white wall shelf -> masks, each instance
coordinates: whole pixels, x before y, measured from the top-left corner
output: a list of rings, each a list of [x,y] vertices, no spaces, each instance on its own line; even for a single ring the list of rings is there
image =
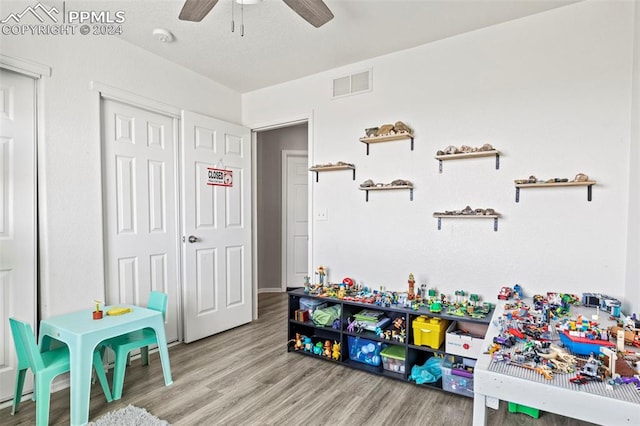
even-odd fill
[[[495,156],[495,166],[496,170],[499,170],[500,162],[500,152],[497,150],[491,150],[487,151],[479,151],[466,153],[450,154],[437,155],[433,157],[439,161],[439,173],[443,173],[443,161],[451,160],[455,160],[486,157]]]
[[[410,139],[411,143],[411,150],[414,151],[414,135],[411,133],[398,133],[400,134],[388,135],[384,136],[366,137],[361,137],[359,140],[367,145],[366,151],[366,155],[369,155],[369,145],[373,143],[389,142],[393,141],[397,141],[406,139]]]
[[[333,171],[348,170],[353,170],[353,180],[357,179],[356,178],[355,166],[351,165],[335,165],[333,166],[317,166],[309,168],[309,171],[315,172],[316,178],[316,182],[318,182],[318,178],[319,172]]]
[[[361,187],[358,189],[366,191],[366,199],[367,203],[369,200],[369,191],[392,190],[402,190],[402,189],[410,191],[410,201],[413,201],[413,185],[390,185],[386,186],[379,186],[365,187]]]
[[[432,216],[438,219],[438,230],[441,230],[441,221],[443,218],[452,219],[493,219],[494,223],[494,231],[497,232],[498,228],[498,219],[502,216],[499,214],[486,215],[476,214],[450,214],[434,213]]]
[[[586,181],[582,182],[561,182],[539,183],[533,183],[515,184],[516,190],[515,201],[519,203],[520,188],[540,188],[563,187],[568,187],[575,186],[573,187],[587,186],[587,200],[592,202],[592,186],[596,184],[596,181]]]

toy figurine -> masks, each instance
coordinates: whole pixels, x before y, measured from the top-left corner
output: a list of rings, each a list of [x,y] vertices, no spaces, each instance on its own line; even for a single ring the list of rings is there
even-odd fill
[[[304,345],[303,344],[302,336],[300,333],[296,333],[295,343],[294,348],[296,351],[303,349]]]
[[[305,336],[303,341],[304,345],[304,351],[313,353],[313,346],[312,339],[309,337],[307,337]]]
[[[313,348],[313,353],[316,355],[322,355],[323,351],[323,343],[320,341],[319,340]]]
[[[335,360],[339,360],[341,355],[341,344],[336,341],[334,341],[334,343],[332,347],[332,358]]]
[[[324,344],[323,353],[324,356],[327,357],[331,357],[332,353],[332,347],[331,342],[330,340],[326,340]]]
[[[415,294],[414,290],[415,282],[414,276],[411,272],[409,275],[408,281],[409,289],[408,294],[408,298],[409,300],[413,300],[415,298]]]
[[[327,274],[327,268],[321,265],[317,268],[316,273],[318,276],[318,281],[321,286],[323,286],[325,282],[325,278]]]
[[[100,310],[100,305],[102,302],[98,300],[94,300],[95,305],[95,309],[93,312],[93,318],[94,320],[98,320],[103,318],[103,312],[104,311]]]
[[[304,279],[304,293],[307,294],[310,292],[311,285],[310,284],[310,276],[305,276]]]

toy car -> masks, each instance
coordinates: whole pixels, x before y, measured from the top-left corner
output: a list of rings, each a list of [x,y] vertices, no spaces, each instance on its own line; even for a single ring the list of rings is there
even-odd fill
[[[509,300],[512,296],[512,292],[513,292],[512,288],[508,287],[504,286],[506,287],[502,287],[498,295],[498,299],[505,300]]]
[[[508,348],[512,347],[516,342],[515,338],[512,336],[504,337],[506,336],[498,336],[494,337],[493,342],[504,346]]]

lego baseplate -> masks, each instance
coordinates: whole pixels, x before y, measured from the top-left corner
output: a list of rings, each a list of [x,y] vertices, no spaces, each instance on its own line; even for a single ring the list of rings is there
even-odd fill
[[[616,399],[638,404],[640,410],[640,393],[635,384],[619,384],[611,385],[606,382],[594,381],[590,381],[584,384],[571,383],[569,379],[575,377],[576,373],[570,373],[566,374],[558,373],[554,373],[552,379],[548,380],[541,374],[531,370],[505,362],[497,361],[491,359],[488,370],[493,372],[549,385],[550,386],[572,390],[579,392],[585,392],[609,398]],[[552,326],[551,339],[555,344],[561,344],[557,331]],[[523,349],[525,342],[519,342],[507,351],[513,356],[516,349]],[[576,356],[580,359],[586,360],[585,356]]]

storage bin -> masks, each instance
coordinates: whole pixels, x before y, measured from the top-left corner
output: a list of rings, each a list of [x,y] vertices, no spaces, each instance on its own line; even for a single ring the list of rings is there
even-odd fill
[[[484,324],[470,322],[454,321],[446,331],[445,346],[445,351],[448,353],[477,359],[482,352],[484,343],[484,339],[488,326]]]
[[[322,300],[304,297],[301,297],[299,304],[300,310],[307,310],[309,313],[309,318],[313,318],[313,312],[317,309],[322,309],[328,306],[327,302]]]
[[[416,318],[412,321],[413,335],[414,345],[421,346],[428,346],[434,349],[439,349],[445,339],[446,330],[449,324],[449,320],[444,320],[440,318],[430,317],[423,315]]]
[[[383,368],[388,371],[405,374],[405,349],[403,346],[391,345],[382,350],[380,353],[382,360]]]
[[[442,364],[442,386],[444,390],[463,395],[473,397],[473,373],[467,370],[456,368],[452,361],[452,357],[447,357]],[[471,360],[464,360],[462,364],[471,366],[475,365],[475,361]]]
[[[360,337],[348,336],[348,340],[349,356],[351,360],[374,366],[380,366],[381,362],[381,358],[380,354],[382,343],[373,341]]]
[[[538,409],[510,402],[509,401],[508,408],[510,413],[521,413],[526,414],[530,416],[535,419],[538,419],[540,416],[540,412]]]

